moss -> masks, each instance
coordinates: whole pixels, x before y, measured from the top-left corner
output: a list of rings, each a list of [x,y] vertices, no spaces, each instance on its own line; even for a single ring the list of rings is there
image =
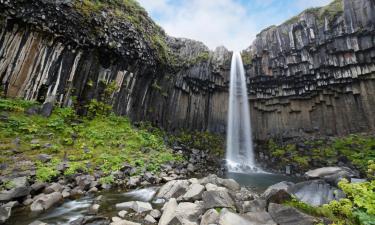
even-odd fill
[[[246,67],[246,65],[250,65],[252,64],[253,56],[250,51],[243,51],[242,53],[241,51],[241,55],[243,62],[243,63]]]

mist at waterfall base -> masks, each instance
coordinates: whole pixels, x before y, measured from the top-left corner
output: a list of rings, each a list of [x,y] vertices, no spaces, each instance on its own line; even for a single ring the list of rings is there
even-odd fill
[[[247,88],[245,73],[241,55],[238,53],[234,53],[232,57],[231,66],[230,79],[229,102],[227,133],[226,161],[227,167],[229,172],[247,173],[259,171],[255,164],[251,134],[251,127],[249,106]]]

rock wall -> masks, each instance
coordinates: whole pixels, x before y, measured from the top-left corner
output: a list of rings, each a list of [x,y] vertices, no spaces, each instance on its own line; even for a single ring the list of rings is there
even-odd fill
[[[315,135],[344,135],[349,133],[373,131],[375,127],[375,41],[375,2],[370,0],[336,0],[331,5],[318,9],[307,10],[298,16],[279,26],[270,27],[259,34],[253,44],[245,53],[251,60],[247,66],[247,73],[249,77],[249,87],[254,134],[257,139],[265,139],[271,136],[293,137]]]
[[[2,88],[8,96],[55,103],[62,105],[78,104],[81,113],[85,113],[85,106],[93,99],[101,99],[106,86],[115,82],[117,87],[110,100],[116,113],[129,116],[133,120],[148,120],[170,131],[182,129],[195,130],[207,130],[224,134],[226,125],[228,98],[228,88],[231,53],[221,46],[212,52],[200,42],[169,37],[149,19],[147,15],[143,15],[145,30],[140,31],[132,21],[115,17],[109,10],[86,15],[75,8],[77,0],[54,1],[40,0],[31,1],[17,0],[0,0],[0,77]],[[319,135],[341,135],[354,132],[371,131],[375,130],[375,64],[375,26],[375,9],[373,0],[336,0],[329,6],[318,9],[310,9],[281,25],[268,28],[259,34],[253,44],[243,54],[246,64],[254,138],[261,140],[276,136],[289,137]],[[167,48],[168,58],[161,53]],[[162,44],[155,47],[155,40]]]

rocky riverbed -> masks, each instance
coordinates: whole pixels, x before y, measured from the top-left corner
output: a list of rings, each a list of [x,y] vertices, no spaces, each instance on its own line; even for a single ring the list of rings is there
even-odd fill
[[[65,184],[61,181],[50,184],[35,183],[30,185],[25,177],[14,178],[14,186],[10,191],[0,193],[1,201],[6,203],[0,206],[0,219],[7,224],[27,225],[56,224],[103,224],[122,225],[153,224],[165,225],[182,224],[199,224],[203,225],[214,224],[226,225],[257,224],[284,224],[289,225],[304,224],[314,224],[327,221],[326,219],[311,216],[283,203],[294,198],[312,206],[320,206],[330,201],[344,197],[342,191],[337,188],[337,182],[342,178],[352,179],[356,183],[355,174],[347,168],[333,167],[329,167],[308,171],[305,175],[306,180],[296,183],[284,181],[271,185],[264,192],[247,185],[241,185],[244,179],[240,180],[241,184],[233,179],[225,179],[212,174],[199,179],[180,176],[161,177],[162,186],[150,181],[144,190],[140,180],[133,186],[134,190],[129,192],[123,190],[100,186],[93,176],[85,175],[76,176],[75,181],[71,183]],[[271,179],[268,174],[263,174],[266,178]]]

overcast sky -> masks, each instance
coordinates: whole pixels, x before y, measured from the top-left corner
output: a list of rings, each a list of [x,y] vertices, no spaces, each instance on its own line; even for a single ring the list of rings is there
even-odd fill
[[[271,25],[276,25],[281,23],[291,17],[296,15],[306,8],[327,5],[332,0],[138,0],[143,7],[147,10],[150,15],[169,35],[177,37],[184,37],[202,41],[211,49],[221,45],[225,45],[228,49],[238,51],[247,48],[252,42],[257,34],[263,29]]]

